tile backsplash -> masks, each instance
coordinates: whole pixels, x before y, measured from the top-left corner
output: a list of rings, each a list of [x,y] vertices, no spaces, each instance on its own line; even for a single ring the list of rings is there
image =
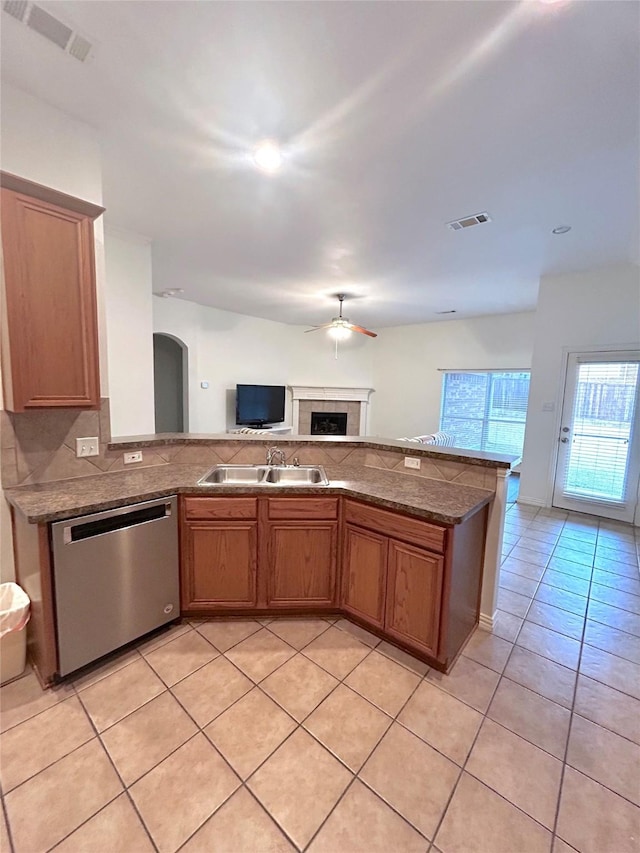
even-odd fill
[[[53,409],[20,413],[0,412],[0,435],[2,486],[6,488],[124,470],[123,450],[107,450],[110,436],[109,398],[102,398],[100,411],[80,411],[72,409]],[[322,464],[330,466],[348,464],[393,470],[406,475],[449,481],[459,484],[494,490],[496,486],[496,469],[450,461],[421,458],[421,469],[417,471],[403,467],[405,450],[372,449],[345,446],[325,447],[301,444],[286,446],[287,463],[298,457],[300,464]],[[163,445],[143,448],[143,463],[126,466],[127,470],[170,463],[184,463],[211,465],[221,462],[229,462],[251,464],[264,462],[268,440],[249,442],[222,439],[209,444],[187,445]],[[98,435],[100,455],[87,458],[76,458],[76,438]]]
[[[0,412],[0,435],[2,484],[5,488],[20,485],[28,485],[62,479],[91,475],[106,471],[117,470],[123,467],[122,452],[108,451],[107,445],[111,437],[109,403],[108,398],[102,398],[100,411],[79,411],[75,409],[50,409],[20,413]],[[100,453],[96,457],[76,458],[76,438],[98,436]],[[165,464],[167,460],[162,458],[154,451],[145,451],[145,465]]]

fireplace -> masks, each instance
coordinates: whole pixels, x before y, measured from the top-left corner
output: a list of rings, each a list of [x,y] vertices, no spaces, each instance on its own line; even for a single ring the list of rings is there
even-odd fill
[[[290,386],[292,397],[292,424],[294,432],[300,435],[316,434],[354,437],[367,434],[367,427],[369,398],[373,389],[363,388],[301,386]],[[346,416],[346,428],[341,424],[339,430],[322,432],[312,430],[311,415],[321,415],[323,421],[330,420],[337,415]]]
[[[311,435],[347,435],[347,412],[314,412],[311,412]]]

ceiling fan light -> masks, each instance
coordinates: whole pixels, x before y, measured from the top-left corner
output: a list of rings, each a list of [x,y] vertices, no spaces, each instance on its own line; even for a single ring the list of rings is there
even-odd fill
[[[280,147],[276,141],[267,139],[262,141],[256,145],[253,151],[253,160],[255,165],[262,171],[268,173],[274,173],[278,171],[282,165],[283,161],[283,156]]]
[[[336,340],[345,340],[351,336],[352,332],[350,329],[343,325],[337,325],[331,326],[328,330],[328,334]]]

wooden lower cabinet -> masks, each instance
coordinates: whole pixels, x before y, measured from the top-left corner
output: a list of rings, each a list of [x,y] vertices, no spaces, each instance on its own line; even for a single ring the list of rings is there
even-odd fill
[[[442,671],[448,671],[478,623],[487,516],[487,507],[482,508],[458,525],[439,525],[348,499],[344,503],[344,535],[342,557],[341,609],[377,634],[407,649]]]
[[[290,521],[286,522],[269,522],[266,547],[267,553],[267,606],[300,606],[305,607],[332,606],[335,602],[337,534],[337,522]]]
[[[181,612],[223,612],[231,610],[248,609],[257,607],[258,591],[258,501],[252,497],[187,497],[182,501],[181,520],[181,546],[182,556],[181,579]]]
[[[441,556],[430,554],[422,549],[391,539],[389,541],[385,631],[394,638],[415,645],[428,654],[437,656],[439,635],[444,560]]]
[[[341,601],[343,609],[379,628],[384,628],[387,570],[388,538],[346,523],[344,534]]]
[[[336,605],[338,523],[336,498],[261,498],[246,497],[186,497],[183,502],[181,531],[182,555],[182,613],[219,614],[230,612],[235,615],[251,609],[326,609]]]
[[[186,497],[182,505],[182,610],[185,614],[242,616],[253,611],[264,614],[341,611],[379,635],[422,658],[443,672],[449,669],[478,623],[487,512],[485,506],[458,525],[440,525],[349,499],[343,501],[341,518],[336,497],[269,497],[262,495],[232,498]],[[338,540],[342,542],[338,561]]]
[[[256,607],[257,601],[257,521],[197,521],[186,523],[183,528],[182,605],[182,611],[200,611],[214,609]]]

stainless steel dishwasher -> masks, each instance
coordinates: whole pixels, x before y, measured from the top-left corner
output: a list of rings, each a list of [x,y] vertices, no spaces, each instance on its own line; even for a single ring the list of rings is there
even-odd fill
[[[177,498],[173,496],[54,523],[52,527],[54,578],[60,675],[66,675],[179,616],[179,568],[177,514]]]

